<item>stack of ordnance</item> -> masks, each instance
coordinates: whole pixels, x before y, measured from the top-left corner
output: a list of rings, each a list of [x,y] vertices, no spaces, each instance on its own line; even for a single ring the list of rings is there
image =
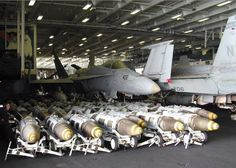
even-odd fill
[[[16,128],[17,138],[17,148],[12,148],[10,143],[6,156],[10,154],[31,157],[35,157],[37,153],[44,153],[61,156],[69,149],[69,156],[74,151],[80,151],[85,153],[97,153],[98,151],[109,152],[116,150],[121,146],[134,148],[146,145],[150,146],[154,144],[160,146],[164,146],[174,144],[176,145],[183,142],[186,149],[190,144],[203,145],[207,140],[207,132],[217,130],[220,126],[214,121],[218,116],[214,113],[197,107],[175,106],[165,106],[155,105],[151,103],[138,102],[132,103],[126,103],[114,102],[116,103],[76,101],[78,102],[66,101],[64,96],[62,101],[56,101],[50,98],[37,100],[32,99],[27,101],[19,101],[17,104],[11,103],[12,110],[14,110],[21,114],[22,118],[19,122]],[[107,147],[103,144],[110,144]],[[104,143],[105,140],[110,143]]]

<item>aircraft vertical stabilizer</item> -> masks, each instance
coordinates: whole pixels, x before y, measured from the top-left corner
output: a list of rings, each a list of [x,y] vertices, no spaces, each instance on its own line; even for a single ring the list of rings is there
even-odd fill
[[[68,75],[64,67],[56,54],[54,52],[54,61],[58,76],[60,77],[58,78],[67,78],[68,76]]]
[[[213,63],[213,66],[219,66],[223,65],[223,66],[232,64],[236,64],[236,15],[229,17],[220,43],[215,59]]]
[[[144,75],[149,77],[153,79],[159,79],[160,82],[168,82],[168,81],[171,77],[172,60],[173,56],[174,46],[175,45],[171,44],[171,41],[168,41],[160,43],[145,47],[146,48],[151,49],[151,51],[149,55],[148,60],[144,69],[143,74]]]

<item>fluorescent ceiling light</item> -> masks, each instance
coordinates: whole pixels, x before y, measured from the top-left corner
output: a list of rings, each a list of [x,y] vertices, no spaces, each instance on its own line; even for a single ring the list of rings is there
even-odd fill
[[[84,10],[88,10],[92,5],[91,3],[87,3],[82,9]]]
[[[98,36],[96,37],[100,37],[104,34],[100,33],[96,35]]]
[[[141,11],[140,9],[136,9],[129,14],[133,15],[136,14]]]
[[[85,51],[84,55],[88,55],[87,51],[86,53]]]
[[[105,46],[104,45],[104,49],[107,49],[109,47]]]
[[[134,37],[132,36],[128,36],[127,39],[132,39]]]
[[[89,52],[90,50],[91,49],[87,49],[86,52]]]
[[[81,43],[80,42],[79,46],[83,46],[85,44]]]
[[[172,17],[170,18],[172,19],[176,19],[182,16],[182,14],[178,14]]]
[[[158,38],[154,40],[159,41],[163,38]]]
[[[130,45],[129,49],[133,49],[135,47],[131,46]]]
[[[62,51],[67,51],[67,49],[65,48],[63,48]]]
[[[66,53],[64,51],[60,53],[63,55]]]
[[[194,49],[199,50],[201,49],[201,47],[197,47]]]
[[[109,53],[104,53],[105,56],[109,55],[107,54]]]
[[[89,21],[91,19],[88,18],[86,18],[81,21],[84,23],[85,23]]]
[[[37,50],[40,50],[40,47],[38,47]]]
[[[37,0],[30,0],[29,4],[27,5],[31,6],[35,6],[34,5],[36,1]]]
[[[157,31],[161,29],[158,27],[153,29],[151,30],[153,31]]]
[[[116,42],[117,40],[118,39],[113,39],[112,42]]]
[[[129,21],[123,21],[125,22],[121,23],[122,26],[129,24]]]
[[[116,53],[116,50],[112,50],[112,53]]]
[[[52,34],[49,38],[49,39],[53,39],[54,37]]]
[[[223,2],[217,5],[219,7],[226,5],[232,2],[233,1],[226,1],[224,2]]]
[[[49,46],[53,46],[53,43],[49,43],[48,47]]]
[[[203,22],[207,20],[209,20],[209,18],[204,18],[197,21],[199,22]]]
[[[144,41],[140,41],[139,44],[144,44],[146,42]]]
[[[193,30],[188,30],[183,32],[185,33],[185,34],[193,32]]]
[[[88,38],[85,37],[81,39],[83,40],[84,41]]]
[[[39,15],[37,18],[37,20],[42,20],[43,19],[43,15]]]
[[[185,45],[185,47],[190,48],[192,48],[192,45]]]
[[[182,43],[186,42],[186,40],[181,40]]]

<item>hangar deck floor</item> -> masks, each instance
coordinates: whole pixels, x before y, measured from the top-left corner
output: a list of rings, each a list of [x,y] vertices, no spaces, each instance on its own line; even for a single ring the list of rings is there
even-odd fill
[[[179,144],[177,147],[171,146],[159,148],[156,146],[148,147],[144,147],[136,149],[129,149],[125,150],[123,149],[109,154],[105,153],[83,155],[82,153],[75,153],[70,157],[68,156],[60,157],[48,155],[38,157],[34,159],[9,156],[8,161],[3,161],[5,151],[7,144],[1,143],[0,147],[0,168],[50,168],[48,167],[56,168],[98,168],[103,167],[116,168],[120,167],[135,168],[155,168],[159,167],[164,168],[207,168],[232,168],[236,166],[236,121],[230,120],[228,113],[223,110],[218,109],[219,119],[218,121],[221,127],[219,131],[209,134],[209,141],[203,146],[198,146],[192,145],[186,150],[184,149],[183,144]],[[216,111],[216,107],[210,107],[212,111]]]

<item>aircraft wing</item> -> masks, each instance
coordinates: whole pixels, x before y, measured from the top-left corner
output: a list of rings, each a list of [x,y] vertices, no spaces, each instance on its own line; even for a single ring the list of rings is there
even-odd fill
[[[96,78],[105,77],[113,75],[111,74],[102,74],[100,75],[87,75],[81,76],[71,77],[70,79],[74,81],[85,80]]]
[[[52,83],[50,84],[64,83],[73,83],[73,80],[72,80],[68,78],[63,78],[65,79],[48,79],[36,80],[30,81],[30,83],[35,84],[49,84]]]
[[[48,79],[36,80],[30,81],[30,83],[35,84],[63,84],[64,82],[64,84],[68,83],[66,84],[74,83],[74,81],[78,81],[91,79],[96,78],[102,77],[111,76],[111,74],[103,74],[101,75],[91,75],[79,76],[79,77],[77,76],[73,77],[73,76],[68,78],[60,79]]]

